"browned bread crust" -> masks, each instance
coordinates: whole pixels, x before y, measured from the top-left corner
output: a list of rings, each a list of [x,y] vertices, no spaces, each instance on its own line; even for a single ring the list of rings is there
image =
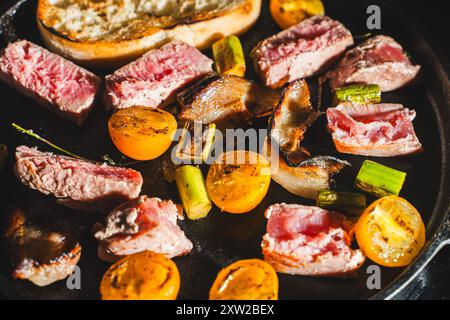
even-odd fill
[[[51,50],[67,58],[82,64],[97,67],[116,67],[127,63],[137,58],[150,49],[156,48],[174,39],[181,40],[200,49],[205,49],[218,39],[231,34],[241,34],[248,30],[256,21],[259,16],[261,8],[261,0],[234,0],[224,5],[222,1],[217,0],[218,8],[214,10],[194,12],[182,15],[177,18],[170,16],[159,16],[139,15],[133,19],[119,25],[112,25],[108,31],[108,20],[100,26],[104,28],[99,31],[90,25],[74,26],[75,17],[71,21],[61,8],[56,9],[50,0],[38,0],[37,23],[44,42]],[[94,6],[96,2],[91,2],[87,0],[59,0],[63,3],[67,2],[81,5]],[[95,7],[96,13],[108,9]],[[100,1],[104,6],[113,0]],[[122,3],[124,1],[116,0],[114,2]]]

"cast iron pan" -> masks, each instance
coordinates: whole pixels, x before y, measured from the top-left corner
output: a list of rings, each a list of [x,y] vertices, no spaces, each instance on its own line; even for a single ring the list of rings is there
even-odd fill
[[[392,36],[402,44],[417,63],[423,66],[422,80],[413,86],[383,96],[384,102],[398,102],[416,110],[418,115],[414,123],[418,135],[425,148],[423,153],[407,157],[373,159],[379,162],[407,172],[407,179],[401,195],[414,204],[421,213],[427,226],[427,244],[415,262],[407,268],[381,268],[382,290],[369,290],[366,285],[367,277],[366,269],[370,262],[360,269],[356,277],[348,279],[320,278],[280,275],[280,299],[373,299],[393,298],[419,272],[441,247],[450,242],[449,198],[450,164],[449,160],[450,136],[449,124],[450,98],[449,70],[445,60],[429,42],[427,37],[415,23],[400,10],[389,6],[386,1],[379,1],[382,8],[382,33]],[[209,289],[218,271],[223,267],[239,259],[261,257],[260,243],[266,223],[262,213],[269,205],[279,202],[313,204],[313,202],[290,194],[272,181],[269,194],[251,214],[240,215],[222,214],[215,208],[206,219],[194,222],[185,220],[180,224],[194,244],[193,253],[175,260],[181,272],[181,299],[207,299]],[[0,143],[7,144],[11,155],[17,145],[23,144],[49,150],[46,146],[13,130],[10,123],[16,122],[39,133],[73,152],[95,160],[106,154],[119,161],[125,161],[111,143],[105,127],[109,116],[100,101],[81,129],[58,119],[27,98],[5,85],[0,83]],[[4,247],[1,251],[0,276],[0,292],[7,297],[35,299],[99,299],[98,287],[102,275],[109,265],[96,258],[97,242],[90,236],[90,229],[93,223],[102,219],[102,215],[77,212],[73,212],[73,216],[83,229],[81,240],[83,247],[82,257],[79,265],[81,269],[81,290],[68,290],[64,280],[41,289],[26,281],[15,281],[10,278],[11,267]],[[5,13],[0,19],[0,46],[4,46],[17,38],[25,38],[42,45],[35,23],[36,1],[22,0],[6,11],[4,11],[18,1],[3,0],[1,6]],[[366,34],[366,9],[369,3],[359,0],[325,1],[327,14],[343,23],[356,35]],[[143,193],[165,199],[169,198],[179,201],[176,188],[164,180],[161,169],[161,159],[133,165],[144,177]],[[10,155],[9,163],[0,176],[1,189],[0,204],[2,209],[13,201],[30,201],[40,196],[22,186],[12,174],[13,159]],[[270,15],[265,1],[262,14],[256,25],[241,38],[247,54],[258,41],[279,31]],[[336,155],[334,148],[322,117],[307,133],[306,145],[316,153]],[[355,176],[365,157],[337,155],[353,164],[351,168],[346,169],[336,177],[336,187],[341,190],[351,190]],[[92,70],[101,76],[112,70]],[[313,78],[310,82],[313,93],[317,88]],[[253,70],[249,70],[248,78],[256,78]],[[266,119],[257,125],[264,127]]]

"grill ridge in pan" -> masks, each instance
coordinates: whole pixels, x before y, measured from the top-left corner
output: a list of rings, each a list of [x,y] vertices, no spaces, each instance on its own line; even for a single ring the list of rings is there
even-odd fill
[[[366,286],[366,267],[371,264],[369,260],[354,279],[314,278],[280,275],[280,299],[392,298],[426,263],[450,238],[450,223],[448,219],[450,183],[450,165],[448,152],[450,147],[450,101],[449,66],[436,48],[430,45],[429,38],[420,26],[398,8],[392,7],[388,1],[377,1],[382,9],[382,33],[392,36],[402,44],[415,61],[423,66],[423,78],[419,84],[383,96],[384,102],[398,102],[417,111],[416,131],[425,149],[424,153],[406,157],[374,160],[408,172],[407,180],[401,195],[415,205],[421,213],[427,226],[427,243],[425,249],[412,265],[405,269],[394,269],[382,268],[382,290],[369,291]],[[194,250],[189,256],[174,259],[181,272],[181,284],[180,299],[206,299],[211,285],[218,271],[226,265],[236,260],[261,256],[260,243],[265,227],[264,208],[276,202],[312,204],[312,202],[290,194],[272,181],[269,194],[252,214],[240,215],[222,214],[215,208],[206,219],[193,222],[186,220],[180,224],[194,244]],[[120,156],[111,143],[106,128],[106,123],[109,115],[98,101],[93,112],[81,128],[59,120],[27,98],[0,82],[0,143],[7,144],[10,151],[10,162],[0,175],[1,186],[0,205],[2,211],[14,199],[35,196],[33,192],[24,188],[12,174],[13,161],[11,154],[17,145],[23,144],[48,149],[33,139],[20,135],[11,128],[10,123],[16,122],[27,128],[32,128],[39,133],[75,153],[97,160],[105,153],[119,160]],[[83,252],[79,265],[81,269],[81,290],[67,290],[65,280],[40,289],[26,281],[15,281],[11,279],[6,250],[2,247],[0,251],[0,293],[9,297],[49,299],[92,299],[99,298],[98,288],[102,274],[110,265],[100,261],[96,256],[97,242],[90,236],[90,227],[93,222],[101,220],[103,216],[96,214],[74,213],[84,231],[82,238]],[[4,0],[0,5],[1,14],[15,4],[0,20],[0,44],[2,48],[16,37],[27,39],[42,45],[35,23],[36,0]],[[324,1],[327,14],[343,23],[356,35],[366,34],[366,7],[373,2],[357,0],[333,1]],[[143,194],[178,200],[176,187],[163,179],[160,160],[132,166],[143,173],[144,181]],[[268,11],[268,2],[264,1],[262,14],[256,25],[241,38],[246,54],[250,51],[258,41],[279,31]],[[307,133],[307,140],[310,145],[323,153],[336,154],[322,117]],[[351,188],[358,169],[366,157],[339,155],[343,159],[350,161],[353,165],[336,177],[336,184],[342,190]],[[101,76],[111,71],[92,70]],[[249,78],[257,78],[250,67]],[[311,82],[314,91],[314,78]]]

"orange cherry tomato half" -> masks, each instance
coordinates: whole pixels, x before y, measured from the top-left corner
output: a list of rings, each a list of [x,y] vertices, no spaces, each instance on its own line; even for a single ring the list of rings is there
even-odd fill
[[[155,108],[137,106],[120,110],[113,114],[109,120],[108,127],[110,135],[115,146],[125,155],[136,160],[151,160],[160,156],[168,149],[171,144],[177,128],[177,122],[173,115],[163,110]]]
[[[365,210],[356,224],[355,231],[357,242],[361,249],[369,259],[383,266],[392,267],[401,267],[410,264],[415,257],[419,254],[425,243],[425,226],[419,213],[409,202],[402,198],[395,196],[388,196],[377,200],[373,203]]]
[[[162,255],[146,251],[126,257],[112,265],[103,276],[100,287],[101,296],[103,300],[176,300],[180,286],[180,277],[178,269],[175,263]]]
[[[321,0],[270,0],[270,11],[273,18],[276,22],[282,29],[286,29],[312,16],[319,15],[324,15],[325,12],[323,4]]]
[[[261,155],[257,153],[249,151],[230,151],[219,156],[209,170],[206,181],[207,191],[209,196],[216,206],[222,210],[231,213],[245,213],[251,211],[263,200],[267,193],[270,183],[271,178],[270,171],[270,165],[266,159]]]
[[[217,276],[210,290],[210,300],[278,300],[278,278],[276,272],[270,264],[258,259],[251,259],[249,260],[240,260],[222,269]]]

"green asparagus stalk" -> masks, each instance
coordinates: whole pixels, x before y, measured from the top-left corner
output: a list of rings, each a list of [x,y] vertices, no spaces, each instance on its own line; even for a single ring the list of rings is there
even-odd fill
[[[333,100],[335,105],[345,101],[359,103],[379,103],[381,100],[381,91],[379,85],[374,85],[353,85],[334,89]]]
[[[185,210],[189,219],[195,220],[206,217],[212,207],[212,205],[207,193],[206,186],[201,170],[197,167],[189,165],[185,165],[175,170],[175,181]]]
[[[0,171],[2,170],[7,160],[8,154],[7,146],[2,144],[0,144]]]
[[[205,163],[208,158],[210,154],[211,149],[214,142],[216,129],[216,125],[213,123],[212,123],[208,125],[208,129],[207,133],[203,147],[201,155],[202,160],[203,160]]]
[[[219,74],[232,75],[240,77],[244,77],[246,69],[245,59],[241,43],[238,37],[231,35],[220,40],[214,43],[212,47],[214,60],[215,61],[216,69]]]
[[[191,136],[190,141],[186,141],[191,134],[190,127],[191,129],[191,123],[187,122],[184,127],[175,153],[176,157],[180,159],[189,160],[193,161],[196,160],[200,160],[204,162],[208,159],[214,140],[216,129],[216,125],[213,123],[209,124],[207,130],[203,133],[202,137],[202,141],[195,141]]]
[[[360,215],[366,207],[366,199],[365,195],[357,193],[344,192],[340,192],[328,190],[323,190],[318,193],[316,200],[317,206],[326,209],[330,209],[353,215]]]
[[[372,161],[365,160],[355,180],[355,187],[361,190],[378,197],[382,197],[390,195],[399,195],[406,178],[406,172],[399,171]]]

